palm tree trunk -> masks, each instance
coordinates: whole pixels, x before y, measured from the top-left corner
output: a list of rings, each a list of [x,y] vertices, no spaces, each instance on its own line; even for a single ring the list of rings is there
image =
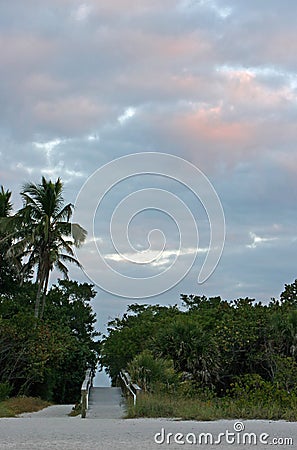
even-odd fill
[[[35,302],[35,309],[34,314],[35,318],[38,318],[39,317],[39,313],[41,297],[43,289],[45,278],[42,267],[42,265],[40,262],[39,265],[36,279],[38,286]]]
[[[46,276],[44,286],[42,298],[42,305],[40,315],[40,319],[44,318],[43,317],[45,307],[46,297],[46,296],[48,285],[50,273],[50,272],[48,269]]]
[[[39,310],[41,295],[42,285],[41,287],[41,282],[38,283],[38,288],[36,297],[35,302],[35,307],[34,314],[35,318],[38,318],[39,314]]]

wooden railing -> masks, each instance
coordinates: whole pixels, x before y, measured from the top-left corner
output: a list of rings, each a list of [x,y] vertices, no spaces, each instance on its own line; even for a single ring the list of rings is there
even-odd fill
[[[132,396],[134,405],[136,405],[137,398],[139,394],[140,394],[142,390],[136,383],[132,383],[131,378],[128,372],[122,370],[119,375],[128,393],[129,392]]]
[[[85,378],[82,384],[81,391],[81,417],[84,418],[86,417],[86,412],[88,408],[89,404],[89,395],[90,389],[92,386],[92,382],[94,375],[94,371],[91,369],[87,369],[85,374]]]

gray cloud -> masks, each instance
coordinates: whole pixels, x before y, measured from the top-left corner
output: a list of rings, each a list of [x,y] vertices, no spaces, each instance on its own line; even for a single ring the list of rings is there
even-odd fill
[[[94,170],[115,158],[132,153],[152,151],[165,152],[186,158],[205,171],[218,191],[226,212],[227,236],[225,252],[216,272],[200,290],[211,295],[220,293],[230,298],[240,295],[268,297],[280,293],[282,283],[290,282],[294,276],[296,241],[296,146],[297,61],[295,52],[297,4],[294,0],[264,2],[239,0],[156,0],[135,2],[131,0],[87,1],[52,0],[41,4],[33,0],[17,1],[11,2],[0,1],[0,164],[1,185],[14,190],[14,204],[19,205],[18,192],[23,182],[29,179],[37,182],[42,174],[54,178],[59,176],[64,180],[66,200],[74,201],[80,188]],[[195,292],[197,288],[195,277],[191,272],[178,287],[159,298],[160,302],[177,301],[180,290]],[[115,194],[111,203],[106,202],[102,215],[107,240],[109,216],[119,196]],[[194,208],[195,202],[180,189],[170,186]],[[140,239],[144,226],[139,219],[134,229],[135,237]],[[121,194],[137,188],[138,184],[131,180]],[[107,311],[116,312],[122,303],[118,298]],[[203,221],[202,246],[207,242],[207,228]],[[265,239],[253,246],[253,236]],[[148,225],[154,224],[154,217],[149,217]]]

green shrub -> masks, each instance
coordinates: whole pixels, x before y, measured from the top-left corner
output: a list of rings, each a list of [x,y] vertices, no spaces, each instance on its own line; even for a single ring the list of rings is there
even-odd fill
[[[186,380],[180,382],[176,391],[179,397],[181,397],[185,399],[197,399],[201,401],[208,401],[214,399],[216,396],[215,392],[210,388],[207,386],[203,386],[200,382],[200,384],[193,380]]]
[[[8,398],[12,390],[12,387],[8,384],[10,383],[4,382],[6,383],[0,383],[0,401],[2,401]]]
[[[139,385],[145,392],[150,391],[158,391],[166,389],[166,390],[176,385],[178,381],[178,377],[174,370],[173,363],[172,361],[159,358],[155,358],[151,351],[145,350],[138,355],[128,364],[127,368],[133,381]]]
[[[128,402],[127,415],[128,418],[141,417],[162,417],[179,418],[185,420],[193,420],[204,421],[222,419],[249,419],[280,420],[297,421],[297,403],[295,394],[289,401],[289,395],[286,403],[282,403],[283,399],[271,403],[265,400],[265,395],[258,392],[258,399],[254,399],[249,397],[235,398],[230,397],[216,398],[207,401],[196,398],[187,398],[177,395],[161,393],[145,393],[138,397],[135,407],[130,399]]]
[[[296,420],[297,410],[297,392],[295,388],[288,392],[280,383],[274,383],[264,380],[259,374],[248,374],[237,378],[235,382],[231,385],[228,396],[222,399],[222,404],[225,411],[225,415],[257,419],[266,419],[275,420],[279,419],[292,420]]]

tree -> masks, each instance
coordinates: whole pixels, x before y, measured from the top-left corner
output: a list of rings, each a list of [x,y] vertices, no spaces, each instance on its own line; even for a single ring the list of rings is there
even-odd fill
[[[167,320],[173,320],[179,313],[176,306],[167,307],[158,305],[143,305],[133,304],[128,307],[128,311],[124,314],[122,318],[117,318],[108,323],[108,336],[104,336],[102,340],[102,347],[100,357],[100,363],[102,367],[105,367],[107,372],[110,376],[114,385],[121,369],[126,368],[128,363],[137,355],[147,348],[152,338],[156,333],[158,329],[162,328]]]
[[[293,306],[295,305],[296,307],[297,303],[297,279],[291,284],[286,284],[285,287],[284,291],[281,293],[280,300],[284,303],[286,303]]]
[[[80,263],[74,257],[73,246],[79,247],[84,242],[87,232],[78,224],[70,222],[74,205],[70,203],[64,205],[63,190],[63,185],[59,177],[55,183],[42,177],[41,184],[26,183],[20,193],[23,200],[23,206],[13,217],[13,221],[9,221],[7,227],[11,232],[8,237],[13,239],[13,243],[8,253],[14,258],[21,257],[25,261],[21,269],[23,278],[27,276],[35,267],[36,271],[36,282],[38,287],[36,296],[34,316],[42,318],[44,310],[47,290],[51,271],[56,268],[68,279],[68,269],[64,263],[71,262],[80,267]],[[42,305],[40,310],[41,298]]]
[[[16,271],[12,264],[10,259],[5,257],[11,245],[11,239],[7,239],[8,232],[3,230],[0,236],[0,292],[9,291],[14,290],[16,278]],[[1,186],[0,193],[0,224],[4,222],[9,220],[12,212],[11,193],[8,189],[5,191],[3,186]],[[15,266],[19,265],[19,261],[15,261]]]
[[[13,395],[23,394],[39,396],[48,400],[63,403],[74,403],[79,399],[81,385],[85,372],[88,367],[96,368],[101,345],[97,340],[99,334],[95,329],[96,315],[91,308],[91,302],[96,294],[92,286],[86,283],[80,284],[74,281],[64,280],[59,280],[58,284],[51,287],[47,295],[47,301],[43,320],[37,322],[32,314],[37,287],[34,283],[24,283],[22,287],[18,287],[18,292],[7,295],[0,293],[0,383],[9,383]]]

